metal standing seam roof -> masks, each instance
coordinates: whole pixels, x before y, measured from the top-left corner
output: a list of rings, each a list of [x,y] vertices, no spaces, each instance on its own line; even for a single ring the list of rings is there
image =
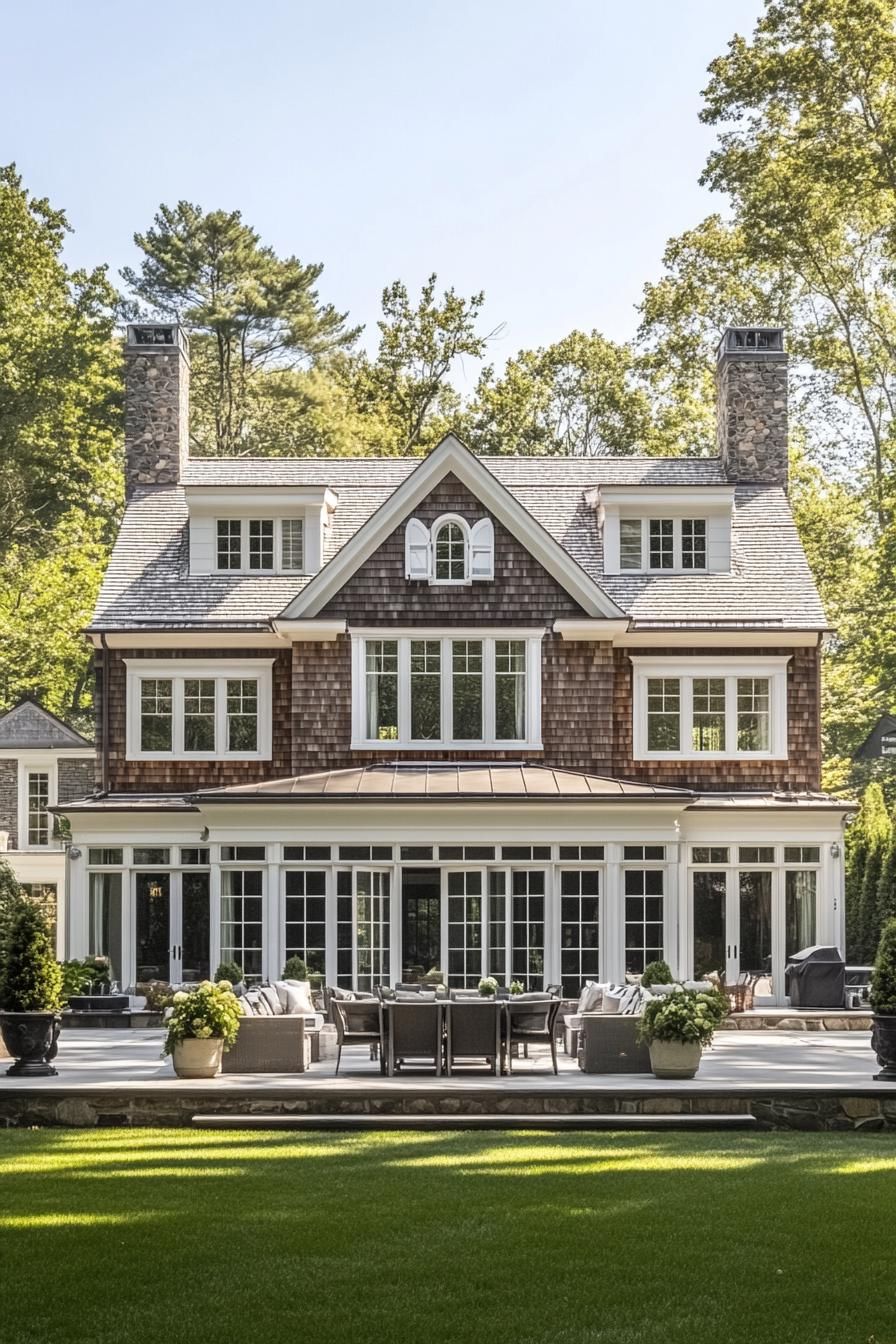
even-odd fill
[[[595,510],[585,502],[585,493],[602,484],[693,488],[695,508],[699,508],[699,487],[725,483],[719,459],[485,457],[482,463],[637,625],[760,625],[796,629],[824,629],[827,624],[784,491],[778,487],[741,485],[734,490],[731,573],[604,576],[601,538]],[[106,630],[199,627],[267,628],[309,581],[297,576],[190,575],[188,567],[188,512],[184,486],[234,485],[266,487],[305,485],[329,486],[339,498],[326,534],[323,559],[325,566],[423,460],[419,458],[383,459],[191,459],[181,486],[140,489],[129,502],[104,580],[91,629]]]

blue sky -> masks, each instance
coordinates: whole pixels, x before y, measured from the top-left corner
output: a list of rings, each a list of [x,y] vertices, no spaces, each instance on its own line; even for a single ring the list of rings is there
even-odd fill
[[[308,4],[278,0],[163,0],[51,2],[4,8],[0,125],[0,161],[16,160],[29,188],[65,208],[75,232],[66,254],[73,264],[109,263],[113,273],[137,258],[131,235],[148,226],[159,203],[185,198],[208,208],[237,208],[278,251],[325,263],[321,294],[372,328],[383,286],[399,276],[415,288],[431,270],[462,292],[487,291],[486,323],[506,326],[491,355],[498,363],[521,347],[550,343],[578,326],[626,339],[634,331],[641,284],[658,273],[664,241],[720,205],[696,183],[714,134],[697,121],[706,66],[736,32],[751,32],[761,0],[558,0],[454,0],[449,6],[416,0]]]

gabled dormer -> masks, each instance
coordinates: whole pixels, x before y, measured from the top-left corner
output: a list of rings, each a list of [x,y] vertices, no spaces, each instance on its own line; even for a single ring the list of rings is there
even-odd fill
[[[603,485],[593,497],[602,533],[605,574],[664,574],[725,573],[731,570],[731,535],[734,495],[734,485],[704,486],[698,491],[678,487],[656,488]]]

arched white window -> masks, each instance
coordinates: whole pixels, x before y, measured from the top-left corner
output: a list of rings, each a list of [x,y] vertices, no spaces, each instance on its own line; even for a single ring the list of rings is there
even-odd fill
[[[494,526],[489,518],[482,518],[471,526],[459,515],[443,515],[429,528],[418,518],[409,519],[405,529],[405,562],[407,578],[439,585],[467,584],[474,580],[491,580],[494,576]]]
[[[469,580],[470,558],[469,530],[465,521],[458,517],[449,515],[437,521],[433,526],[432,532],[433,544],[433,579],[435,583],[464,583]]]

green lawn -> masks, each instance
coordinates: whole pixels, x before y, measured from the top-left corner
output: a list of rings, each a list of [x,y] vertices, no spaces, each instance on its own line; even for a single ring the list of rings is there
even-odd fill
[[[0,1132],[0,1339],[5,1344],[272,1344],[464,1344],[625,1344],[629,1342],[750,1344],[896,1344],[896,1140],[885,1135],[772,1135],[318,1134],[220,1134],[174,1130],[42,1131]]]

